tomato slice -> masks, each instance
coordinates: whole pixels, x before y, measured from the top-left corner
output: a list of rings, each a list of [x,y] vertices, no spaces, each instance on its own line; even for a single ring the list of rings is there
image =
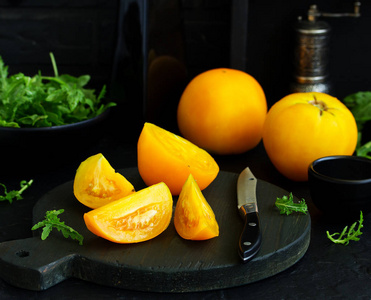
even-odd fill
[[[198,185],[192,175],[190,174],[182,189],[177,202],[174,215],[174,224],[177,232],[182,238],[192,240],[204,240],[213,238],[219,236],[219,227],[215,217],[215,214],[203,195]]]
[[[74,194],[78,201],[87,206],[94,209],[121,198],[135,192],[133,185],[122,175],[118,173],[116,173],[107,160],[101,153],[99,153],[90,157],[81,163],[76,172],[73,189],[74,189]]]
[[[84,214],[84,220],[87,227],[94,234],[113,242],[120,243],[133,243],[142,242],[153,238],[159,235],[168,227],[172,217],[173,198],[169,189],[164,182],[143,189],[118,200]]]
[[[204,150],[183,138],[173,133],[153,124],[146,122],[138,139],[137,150],[138,170],[143,180],[147,186],[161,182],[165,182],[174,196],[178,196],[182,188],[190,173],[195,177],[201,190],[207,187],[216,177],[219,171],[219,166],[211,155]]]

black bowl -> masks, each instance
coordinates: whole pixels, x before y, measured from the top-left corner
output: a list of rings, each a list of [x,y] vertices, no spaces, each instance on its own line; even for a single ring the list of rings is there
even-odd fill
[[[66,125],[36,128],[16,128],[0,127],[0,138],[2,163],[1,170],[3,174],[6,172],[15,173],[27,169],[31,172],[37,173],[42,170],[51,170],[60,166],[71,160],[78,158],[85,153],[83,152],[90,147],[100,139],[104,133],[103,126],[110,113],[110,108],[103,113],[93,118],[75,123]]]
[[[313,202],[318,209],[335,218],[343,219],[350,218],[359,217],[361,209],[364,215],[371,211],[371,160],[367,158],[352,156],[329,156],[315,160],[309,167],[308,172],[308,176],[310,192]]]

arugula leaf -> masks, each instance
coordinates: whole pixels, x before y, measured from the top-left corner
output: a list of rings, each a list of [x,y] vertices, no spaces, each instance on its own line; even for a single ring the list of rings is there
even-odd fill
[[[59,231],[61,231],[64,237],[67,238],[69,237],[73,239],[78,241],[81,246],[83,243],[83,236],[77,232],[77,231],[70,227],[66,225],[65,226],[65,222],[61,222],[59,217],[57,216],[60,214],[64,212],[64,208],[59,210],[55,210],[47,211],[44,220],[39,222],[30,229],[35,230],[44,227],[42,232],[41,239],[44,240],[48,237],[51,232],[53,228],[55,228]]]
[[[18,190],[7,191],[7,187],[4,184],[0,183],[0,186],[3,187],[4,191],[4,195],[0,195],[0,201],[9,201],[9,203],[12,203],[14,199],[19,200],[23,199],[22,194],[33,182],[32,178],[31,180],[27,182],[27,181],[24,180],[20,182],[20,187],[22,187]]]
[[[358,144],[357,148],[356,149],[356,155],[358,156],[365,157],[371,159],[371,156],[369,154],[371,151],[371,141],[368,142],[362,145]]]
[[[346,106],[350,109],[357,123],[358,129],[358,130],[362,130],[364,123],[371,120],[371,92],[358,92],[353,94],[352,94],[345,97],[343,101]]]
[[[358,130],[358,139],[356,149],[356,155],[362,157],[371,158],[369,154],[371,151],[371,141],[367,142],[363,144],[362,137],[362,131],[364,126],[367,122],[371,121],[371,92],[368,91],[364,92],[359,92],[346,96],[343,101],[355,118]]]
[[[356,231],[355,229],[357,225],[357,222],[353,223],[349,229],[348,231],[348,226],[345,226],[345,227],[341,233],[336,233],[330,234],[328,230],[327,232],[326,230],[327,236],[333,243],[348,245],[351,240],[355,241],[359,241],[360,240],[359,236],[362,235],[361,229],[363,228],[363,214],[361,210],[360,215],[360,219],[358,222],[358,227]],[[337,236],[339,237],[334,237]]]
[[[66,74],[59,75],[54,55],[50,52],[50,56],[52,63],[54,72],[54,76],[42,76],[40,71],[32,77],[24,75],[22,72],[8,77],[8,69],[0,56],[0,126],[7,127],[44,127],[55,126],[74,123],[92,118],[102,113],[108,108],[117,105],[113,102],[107,103],[103,103],[103,99],[106,92],[106,86],[103,87],[98,96],[95,95],[95,90],[84,87],[90,82],[90,75],[84,75],[76,77]]]
[[[8,71],[8,67],[4,65],[4,63],[1,58],[0,61],[0,85],[2,89],[5,88],[6,88],[7,83]]]
[[[284,195],[282,198],[277,197],[275,204],[278,209],[279,207],[280,213],[280,214],[284,214],[288,215],[292,213],[293,212],[300,212],[306,214],[308,210],[307,205],[304,199],[303,199],[297,203],[294,203],[292,193],[290,193],[289,196]]]

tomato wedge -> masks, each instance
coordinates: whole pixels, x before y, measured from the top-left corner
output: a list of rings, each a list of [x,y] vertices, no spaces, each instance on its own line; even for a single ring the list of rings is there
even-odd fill
[[[168,226],[172,217],[173,198],[169,189],[164,182],[148,187],[101,207],[84,214],[84,220],[87,227],[94,234],[113,242],[120,243],[133,243],[142,242],[154,238],[163,232]]]
[[[205,240],[213,238],[219,235],[219,227],[215,217],[215,214],[203,195],[198,185],[192,175],[190,174],[183,187],[177,202],[174,215],[174,224],[177,232],[182,238],[190,240]]]
[[[87,206],[94,209],[121,198],[135,192],[133,185],[122,175],[118,173],[116,173],[107,160],[101,153],[99,153],[90,157],[81,163],[76,172],[73,189],[74,190],[74,194],[78,201]]]
[[[219,170],[219,166],[211,155],[204,150],[183,138],[173,133],[151,123],[145,123],[137,143],[137,153],[138,169],[141,177],[147,186],[161,182],[165,182],[174,196],[178,196],[182,188],[190,173],[192,173],[202,191],[217,177]]]

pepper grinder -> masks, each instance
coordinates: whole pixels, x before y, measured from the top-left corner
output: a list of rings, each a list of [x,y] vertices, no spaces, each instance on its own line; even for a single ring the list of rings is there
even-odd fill
[[[291,92],[321,92],[331,94],[331,86],[329,80],[329,74],[328,70],[329,60],[329,44],[331,28],[327,22],[317,19],[321,17],[360,17],[360,8],[361,2],[354,2],[354,13],[327,13],[319,11],[317,5],[311,5],[308,11],[308,19],[306,20],[299,16],[294,28],[295,32],[294,65],[294,81],[291,85]]]

